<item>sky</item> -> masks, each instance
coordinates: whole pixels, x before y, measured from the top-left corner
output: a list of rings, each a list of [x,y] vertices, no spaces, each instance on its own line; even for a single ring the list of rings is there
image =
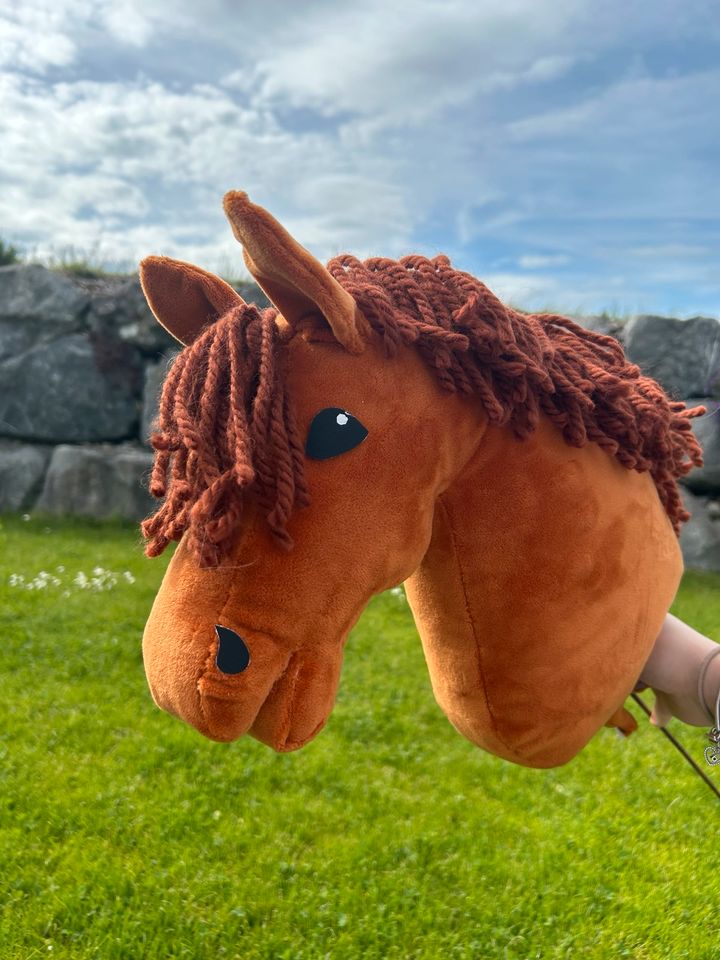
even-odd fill
[[[720,8],[715,0],[441,0],[345,2],[334,0],[174,0],[0,0],[0,236],[39,259],[76,253],[125,268],[152,252],[185,259],[227,276],[242,276],[242,258],[220,208],[227,189],[244,189],[322,260],[346,250],[359,256],[448,253],[455,266],[477,275],[505,300],[531,310],[720,316]]]

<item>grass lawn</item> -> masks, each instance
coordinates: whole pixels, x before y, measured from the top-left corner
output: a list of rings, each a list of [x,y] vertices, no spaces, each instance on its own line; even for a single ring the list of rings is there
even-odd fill
[[[640,960],[720,958],[720,803],[671,747],[642,717],[639,732],[626,741],[604,729],[581,755],[564,768],[539,772],[510,765],[477,750],[452,729],[433,700],[418,638],[404,600],[388,593],[372,601],[349,642],[339,700],[326,731],[300,752],[279,756],[250,738],[228,745],[215,744],[155,708],[146,689],[139,647],[143,625],[167,561],[144,559],[136,530],[128,526],[5,517],[0,528],[0,960],[47,957],[110,960],[340,958],[636,958]],[[688,574],[673,610],[720,641],[720,576]],[[703,765],[704,731],[677,725],[674,730]],[[72,582],[79,571],[111,586],[110,574],[91,572],[97,567],[120,574],[113,588],[95,592]],[[32,590],[9,583],[13,573],[31,581],[43,569],[61,582]]]

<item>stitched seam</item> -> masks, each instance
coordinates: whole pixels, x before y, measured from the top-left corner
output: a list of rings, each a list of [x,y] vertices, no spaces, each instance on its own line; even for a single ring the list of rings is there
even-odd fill
[[[483,695],[494,733],[497,739],[507,750],[516,756],[516,752],[499,733],[497,722],[490,704],[485,677],[482,664],[482,653],[475,624],[469,604],[467,587],[459,552],[457,546],[457,540],[451,512],[443,496],[442,495],[437,499],[446,515],[455,560],[461,584],[467,619],[470,626],[477,654],[478,672],[482,688]]]
[[[302,667],[302,660],[297,665],[292,677],[289,690],[289,694],[286,698],[281,723],[279,726],[277,742],[282,743],[287,743],[294,717],[295,696]],[[287,675],[287,671],[296,655],[297,654],[293,654],[290,662],[283,675]]]
[[[299,748],[312,740],[325,726],[329,718],[329,716],[319,722],[317,726],[313,729],[309,735],[304,738],[291,741],[289,740],[285,740],[285,746],[290,750]]]

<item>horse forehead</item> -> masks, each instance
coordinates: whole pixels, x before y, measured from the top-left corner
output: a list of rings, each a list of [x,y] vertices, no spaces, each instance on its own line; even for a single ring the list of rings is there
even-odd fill
[[[410,400],[421,395],[437,392],[437,386],[414,349],[401,347],[395,356],[388,358],[377,344],[369,343],[361,355],[352,355],[336,342],[314,341],[295,336],[288,346],[287,379],[291,392],[301,408],[312,407],[318,403],[341,407],[352,402],[370,403],[384,396],[396,398],[401,394]]]

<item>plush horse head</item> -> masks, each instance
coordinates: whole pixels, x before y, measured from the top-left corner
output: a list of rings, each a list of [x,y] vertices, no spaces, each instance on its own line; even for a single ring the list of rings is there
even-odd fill
[[[276,307],[258,311],[219,278],[188,264],[154,256],[142,262],[142,286],[156,318],[185,345],[166,380],[161,400],[151,490],[164,503],[143,525],[150,557],[179,540],[144,632],[144,658],[156,703],[211,738],[227,742],[248,732],[278,750],[299,748],[321,730],[333,707],[347,635],[371,596],[403,582],[424,648],[436,699],[456,728],[481,747],[518,763],[541,767],[565,763],[606,723],[633,725],[621,707],[640,674],[677,587],[683,566],[676,535],[686,517],[675,480],[702,460],[686,410],[626,360],[618,343],[555,315],[524,315],[505,306],[478,280],[453,268],[446,257],[358,260],[345,254],[322,266],[245,193],[231,192],[224,206],[250,271]]]

